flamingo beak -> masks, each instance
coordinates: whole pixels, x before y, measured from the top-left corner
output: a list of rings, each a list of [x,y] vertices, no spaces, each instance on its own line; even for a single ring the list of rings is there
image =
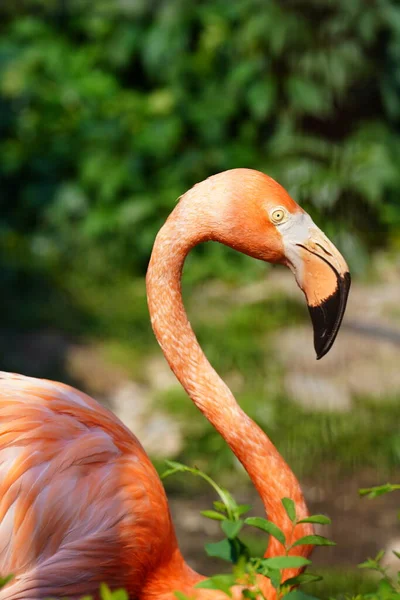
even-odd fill
[[[294,273],[298,284],[305,294],[314,330],[314,343],[317,359],[322,358],[331,348],[335,340],[341,324],[345,310],[351,282],[349,270],[344,258],[318,227],[313,222],[307,214],[303,213],[297,216],[299,221],[295,228],[290,228],[286,234],[282,232],[287,264]]]

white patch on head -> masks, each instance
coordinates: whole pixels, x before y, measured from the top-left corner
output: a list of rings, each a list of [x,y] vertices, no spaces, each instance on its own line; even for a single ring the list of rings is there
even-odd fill
[[[281,234],[286,258],[287,258],[289,267],[293,273],[299,286],[302,287],[303,279],[303,274],[304,264],[296,244],[304,244],[310,236],[312,229],[316,227],[310,216],[305,213],[297,213],[292,215],[290,219],[284,223],[278,226]]]

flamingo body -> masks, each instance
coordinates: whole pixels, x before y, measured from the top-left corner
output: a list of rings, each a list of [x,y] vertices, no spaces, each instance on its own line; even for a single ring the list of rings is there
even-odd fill
[[[30,590],[34,590],[32,598],[44,598],[56,594],[76,598],[95,591],[103,580],[113,587],[127,587],[132,597],[136,597],[147,572],[160,562],[162,551],[168,551],[171,534],[171,522],[165,492],[153,467],[137,438],[113,414],[91,398],[66,385],[0,372],[0,565],[2,574],[11,573],[18,575],[17,583],[0,593],[0,598],[28,600]]]

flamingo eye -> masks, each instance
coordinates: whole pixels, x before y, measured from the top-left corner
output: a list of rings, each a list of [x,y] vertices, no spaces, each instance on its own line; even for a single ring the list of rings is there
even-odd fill
[[[272,223],[277,224],[275,225],[281,224],[287,220],[289,216],[289,215],[286,209],[282,207],[277,207],[271,211],[270,216]]]

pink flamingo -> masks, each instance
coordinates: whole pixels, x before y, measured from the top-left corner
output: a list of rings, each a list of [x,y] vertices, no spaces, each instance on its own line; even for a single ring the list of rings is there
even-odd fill
[[[0,373],[0,574],[13,573],[15,577],[0,593],[0,600],[37,600],[52,597],[76,599],[87,593],[97,597],[99,584],[105,580],[112,588],[125,587],[131,600],[173,600],[175,589],[201,600],[227,598],[218,591],[194,589],[194,585],[203,579],[185,563],[179,550],[164,489],[154,468],[136,437],[110,412],[86,395],[66,385],[7,373]],[[338,331],[345,308],[350,282],[347,264],[333,245],[279,184],[259,171],[236,169],[216,175],[197,185],[183,196],[157,236],[147,274],[148,303],[154,332],[171,368],[193,402],[224,438],[244,466],[263,501],[267,515],[285,532],[289,543],[313,531],[310,524],[299,525],[294,531],[281,503],[283,496],[294,499],[299,517],[307,516],[307,508],[297,479],[264,432],[240,409],[229,389],[209,364],[189,324],[182,301],[180,279],[185,257],[196,244],[210,240],[217,241],[260,260],[288,265],[306,296],[314,327],[314,344],[319,359],[330,349]],[[258,584],[267,598],[276,598],[268,579],[260,576]],[[280,543],[272,537],[265,555],[272,556],[283,553]],[[298,546],[290,554],[309,555],[312,546]],[[299,571],[291,568],[284,576],[293,576]],[[239,587],[234,594],[241,596]]]

